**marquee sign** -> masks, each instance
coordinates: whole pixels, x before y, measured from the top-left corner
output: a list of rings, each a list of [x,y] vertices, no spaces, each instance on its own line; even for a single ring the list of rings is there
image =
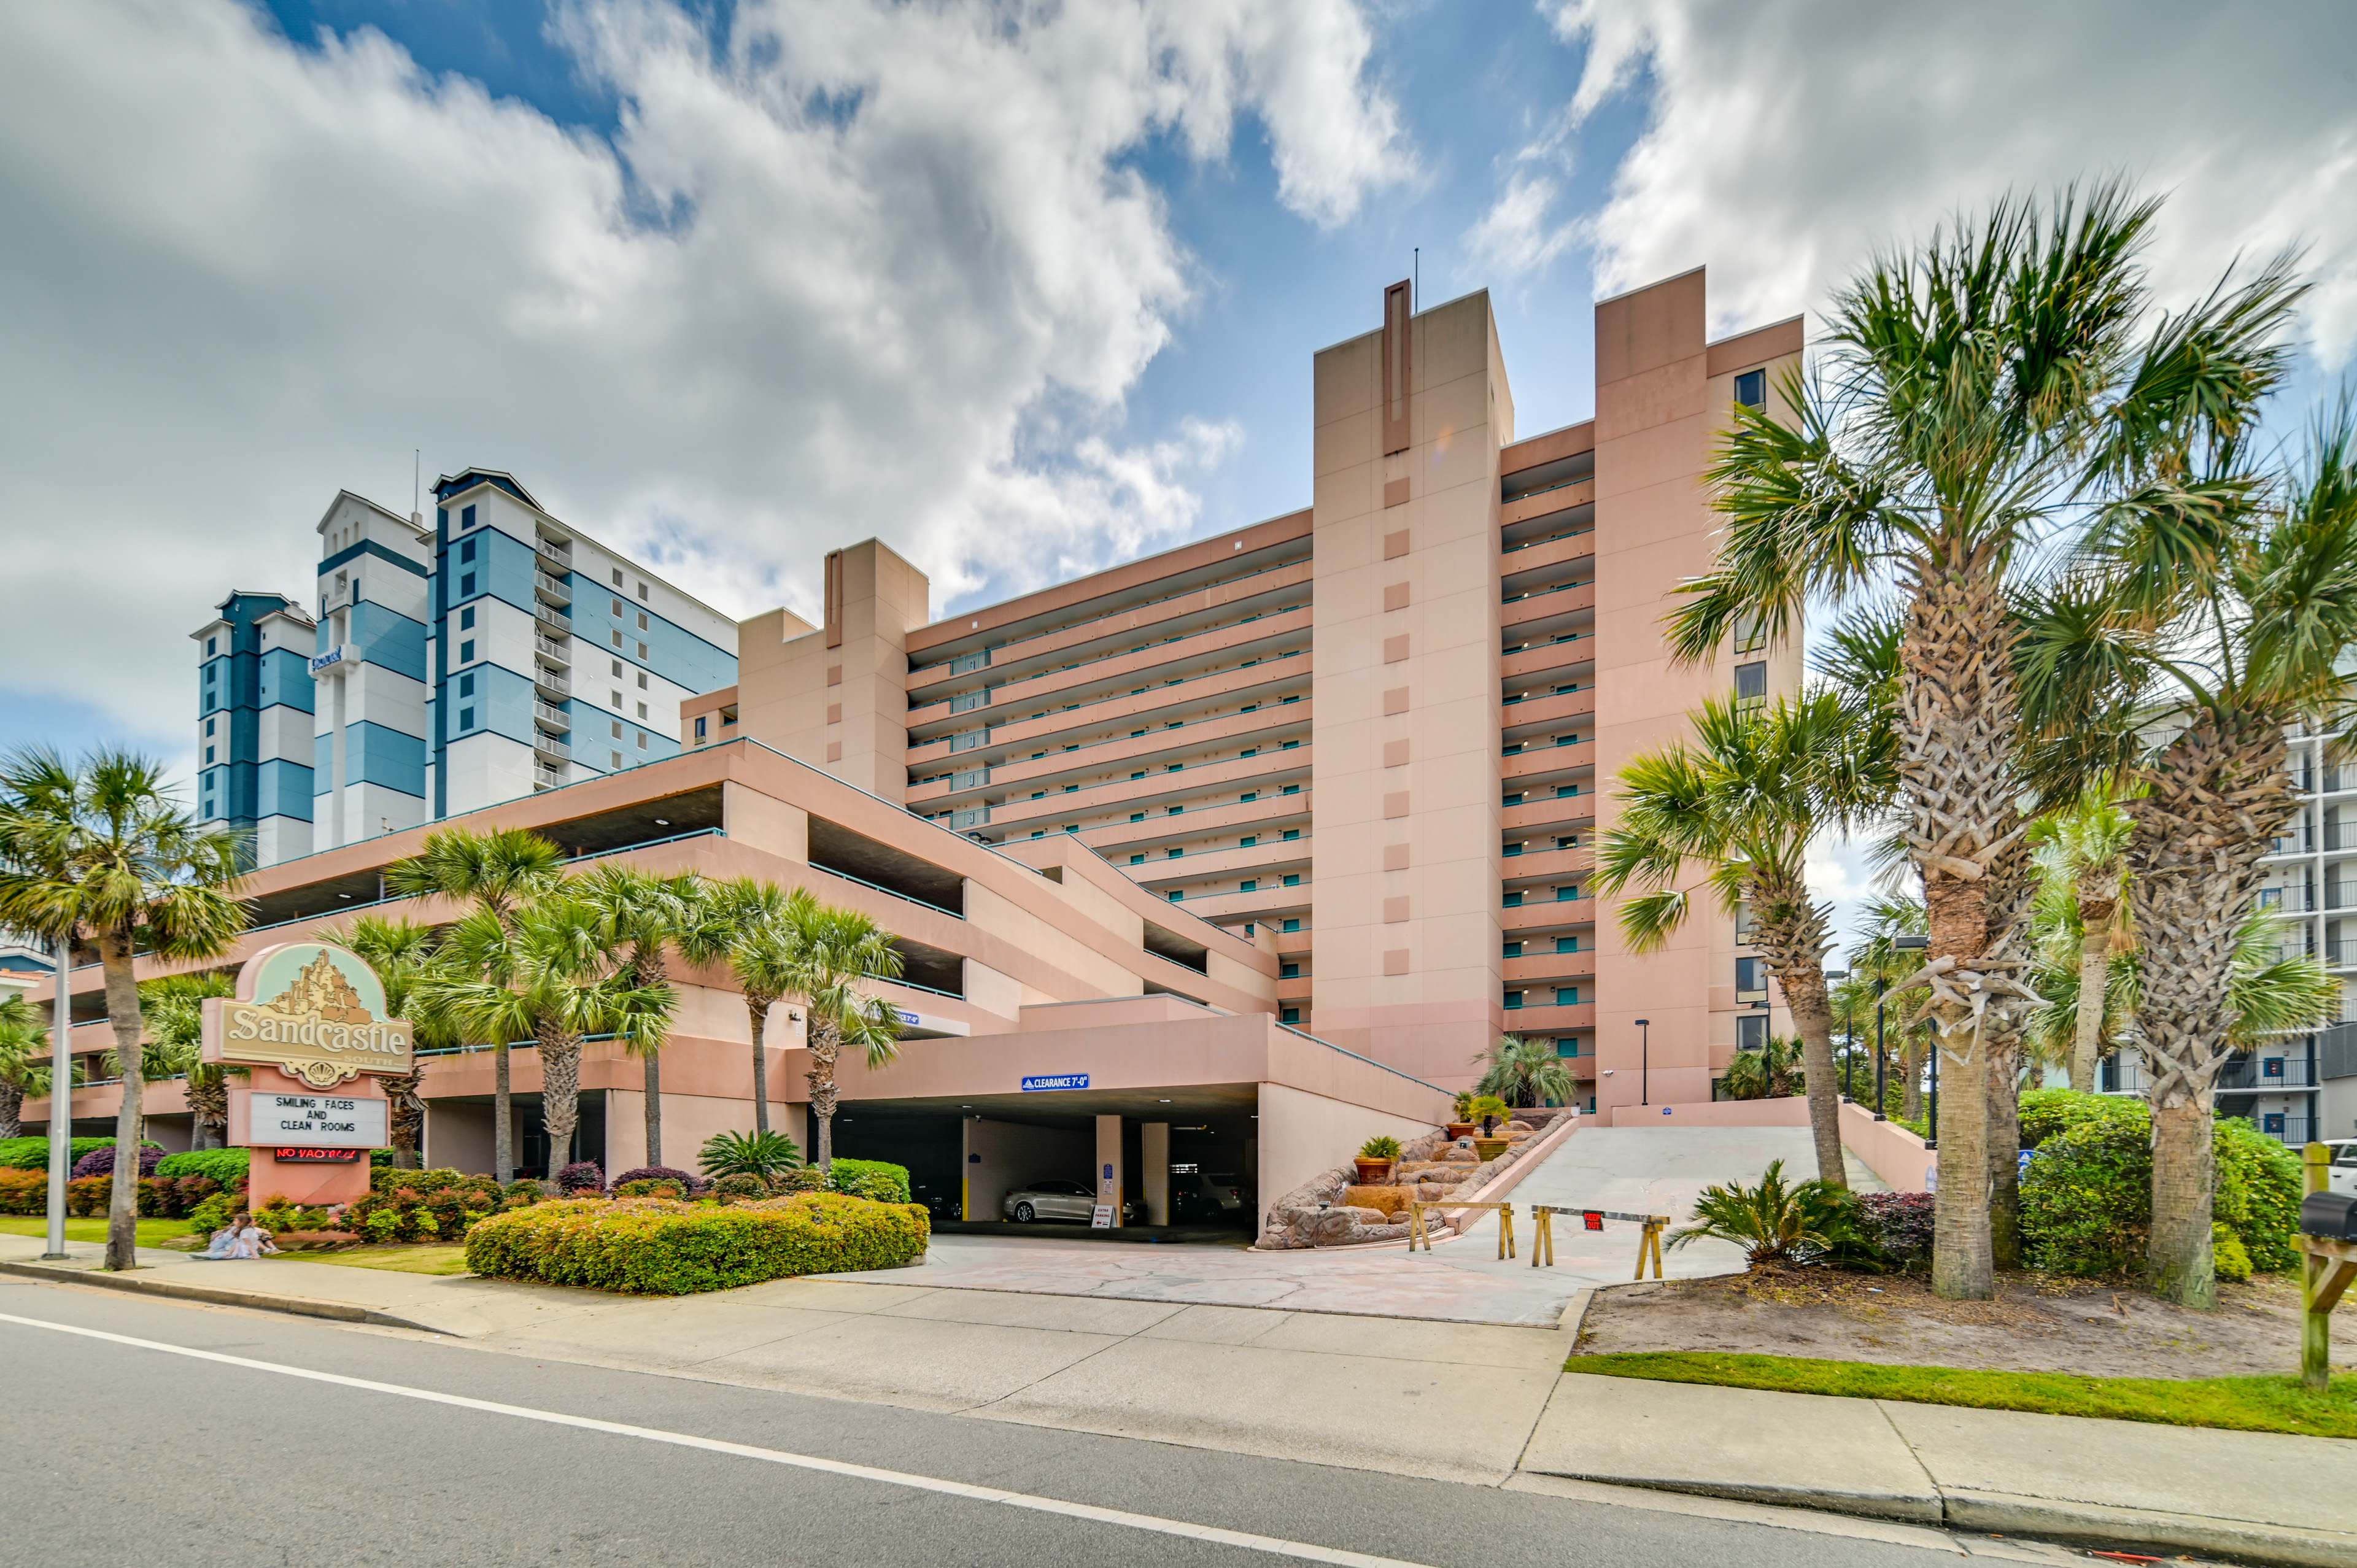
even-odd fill
[[[318,1090],[331,1089],[363,1073],[400,1076],[412,1071],[413,1035],[408,1022],[387,1017],[383,985],[365,961],[345,949],[317,942],[293,942],[264,950],[241,968],[236,998],[207,999],[203,1008],[202,1058],[208,1062],[274,1068]]]
[[[316,1149],[372,1149],[389,1145],[389,1101],[382,1098],[345,1097],[329,1094],[295,1094],[256,1090],[231,1092],[231,1141],[244,1145],[291,1146]]]

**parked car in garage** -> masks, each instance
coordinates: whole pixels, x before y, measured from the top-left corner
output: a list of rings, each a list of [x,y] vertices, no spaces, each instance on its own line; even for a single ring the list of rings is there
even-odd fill
[[[1174,1172],[1170,1178],[1171,1218],[1177,1223],[1207,1223],[1241,1222],[1246,1216],[1248,1192],[1233,1176],[1218,1173]]]
[[[1008,1192],[1002,1200],[1002,1217],[1021,1223],[1055,1219],[1088,1223],[1092,1218],[1095,1200],[1092,1187],[1081,1182],[1049,1178],[1037,1181]],[[1131,1198],[1123,1205],[1125,1224],[1140,1223],[1144,1217],[1143,1202]]]

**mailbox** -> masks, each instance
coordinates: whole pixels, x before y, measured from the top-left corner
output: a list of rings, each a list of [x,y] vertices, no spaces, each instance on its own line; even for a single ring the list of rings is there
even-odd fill
[[[2309,1193],[2303,1199],[2300,1211],[2300,1230],[2305,1235],[2339,1241],[2357,1241],[2357,1196],[2328,1192]]]

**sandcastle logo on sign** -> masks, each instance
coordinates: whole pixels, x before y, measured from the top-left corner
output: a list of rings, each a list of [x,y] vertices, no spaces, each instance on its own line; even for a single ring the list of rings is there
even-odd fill
[[[386,1017],[382,983],[364,961],[346,950],[317,942],[287,944],[261,952],[241,970],[237,998],[208,1000],[204,1007],[203,1058],[211,1062],[274,1068],[317,1088],[329,1088],[365,1073],[404,1075],[411,1071],[413,1039],[408,1023]]]

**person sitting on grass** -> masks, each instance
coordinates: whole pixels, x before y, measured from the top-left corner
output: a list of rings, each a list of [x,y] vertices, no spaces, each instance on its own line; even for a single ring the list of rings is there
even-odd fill
[[[249,1211],[241,1211],[232,1216],[227,1227],[211,1237],[210,1246],[199,1261],[231,1261],[253,1259],[277,1252],[271,1233],[259,1228]]]

